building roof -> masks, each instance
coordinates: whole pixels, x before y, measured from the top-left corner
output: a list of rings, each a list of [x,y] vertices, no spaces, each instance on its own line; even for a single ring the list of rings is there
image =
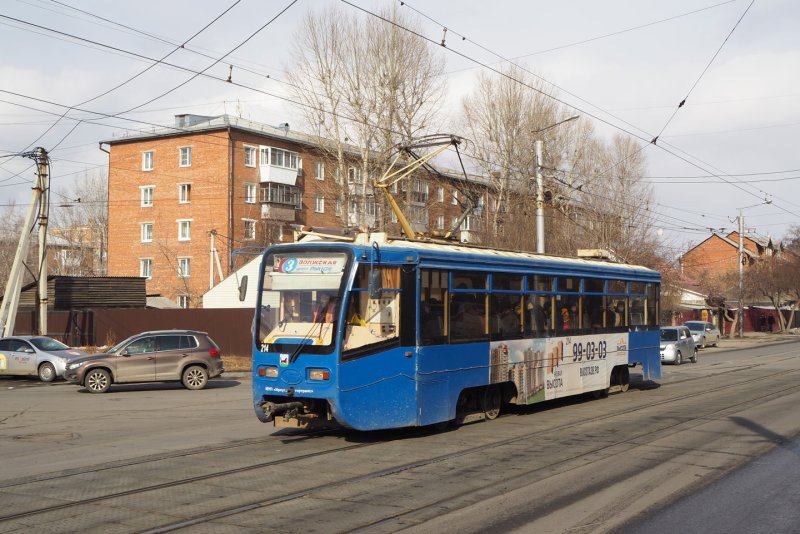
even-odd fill
[[[324,148],[332,142],[321,137],[291,130],[288,123],[276,126],[232,116],[227,114],[216,116],[207,116],[182,114],[175,116],[175,125],[170,127],[154,128],[150,131],[128,132],[121,136],[101,141],[102,144],[118,144],[158,138],[181,136],[189,134],[223,130],[231,128],[277,140],[292,142],[312,148]],[[441,169],[437,167],[437,171],[449,179],[456,181],[466,181],[461,171],[450,169]],[[487,177],[475,175],[469,175],[469,181],[485,187],[491,186],[491,180]],[[360,156],[360,149],[355,145],[345,144],[343,149],[352,156]]]

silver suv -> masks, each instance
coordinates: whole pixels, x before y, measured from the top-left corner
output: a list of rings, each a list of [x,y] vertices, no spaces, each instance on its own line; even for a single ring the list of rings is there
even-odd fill
[[[676,365],[680,365],[686,358],[690,358],[693,363],[697,363],[697,347],[690,331],[686,326],[669,326],[660,328],[660,353],[662,362],[670,362]]]
[[[224,370],[219,348],[205,332],[189,330],[166,330],[140,333],[117,344],[106,352],[72,360],[66,365],[65,377],[68,381],[83,386],[92,393],[105,393],[113,383],[181,381],[187,389],[196,390],[203,389],[211,378],[221,375]]]

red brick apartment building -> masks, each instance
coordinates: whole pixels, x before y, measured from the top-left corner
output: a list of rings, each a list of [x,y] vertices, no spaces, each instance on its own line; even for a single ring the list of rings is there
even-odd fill
[[[107,276],[141,276],[147,278],[147,293],[166,296],[185,308],[201,306],[201,295],[240,265],[236,265],[230,251],[249,246],[261,246],[292,238],[292,226],[347,227],[341,207],[342,189],[363,183],[358,167],[348,167],[347,180],[333,180],[335,164],[320,148],[319,139],[289,130],[288,125],[275,127],[226,115],[214,117],[177,114],[174,127],[147,133],[139,133],[104,141],[109,153]],[[442,229],[460,213],[455,191],[417,178],[403,185],[419,226]],[[347,197],[359,203],[345,212],[361,211],[368,222],[380,215],[380,202],[370,192],[368,197]],[[398,226],[390,223],[387,231],[399,234]],[[469,220],[465,228],[471,230],[478,222]]]

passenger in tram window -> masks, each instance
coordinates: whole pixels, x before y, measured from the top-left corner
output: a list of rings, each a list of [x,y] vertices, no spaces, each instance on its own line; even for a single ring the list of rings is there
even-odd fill
[[[545,334],[546,321],[544,309],[541,304],[537,301],[537,297],[529,297],[527,304],[528,318],[528,325],[529,333],[540,336]]]
[[[502,313],[500,319],[501,329],[501,333],[507,335],[517,335],[521,332],[520,309],[520,305],[518,301],[514,306],[506,309]]]

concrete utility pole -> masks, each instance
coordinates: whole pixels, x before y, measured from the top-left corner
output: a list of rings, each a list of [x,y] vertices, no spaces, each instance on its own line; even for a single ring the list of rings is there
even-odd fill
[[[543,141],[537,138],[534,143],[534,147],[536,162],[535,172],[536,186],[536,253],[545,254],[544,221],[544,192],[542,171],[543,157]],[[538,134],[562,124],[579,118],[579,115],[574,115],[565,119],[540,129],[534,131],[533,134]]]
[[[743,221],[743,211],[740,207],[738,221],[738,261],[739,283],[739,305],[738,307],[739,311],[738,334],[739,339],[743,337],[743,320],[744,322],[743,305],[743,230],[744,226]]]
[[[536,165],[535,175],[536,181],[536,252],[540,254],[545,254],[544,235],[544,195],[543,178],[541,169],[543,146],[543,142],[537,139],[534,144],[535,151]]]
[[[24,263],[30,249],[30,238],[37,215],[39,219],[39,257],[37,306],[39,310],[39,318],[38,333],[45,336],[47,332],[47,267],[46,238],[48,219],[47,207],[49,184],[48,155],[45,149],[38,148],[32,152],[28,152],[21,155],[37,160],[37,179],[33,188],[32,201],[24,223],[0,308],[0,336],[6,336],[13,335],[22,281]]]

